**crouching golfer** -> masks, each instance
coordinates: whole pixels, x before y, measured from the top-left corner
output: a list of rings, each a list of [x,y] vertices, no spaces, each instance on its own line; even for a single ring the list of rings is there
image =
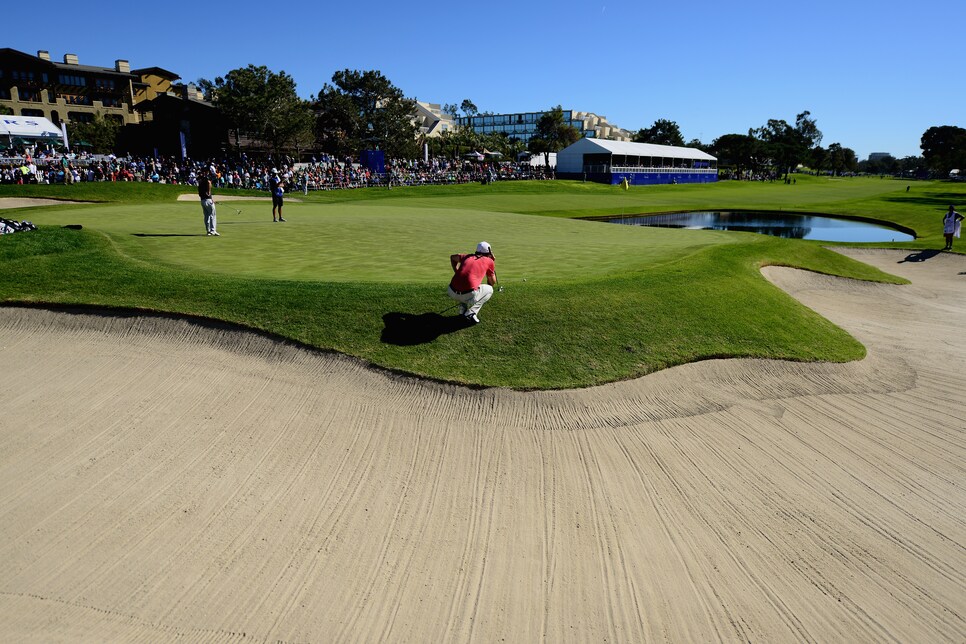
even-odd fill
[[[468,321],[474,324],[481,322],[478,316],[481,307],[492,297],[497,281],[494,257],[489,244],[484,241],[478,244],[475,254],[452,254],[450,259],[454,274],[448,289],[449,297],[460,302],[460,313]],[[482,283],[485,276],[487,283]]]

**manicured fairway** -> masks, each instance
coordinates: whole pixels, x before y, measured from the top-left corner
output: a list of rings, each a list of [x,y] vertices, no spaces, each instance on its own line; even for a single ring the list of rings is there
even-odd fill
[[[137,185],[28,187],[25,194],[107,199],[116,193],[119,203],[29,209],[8,214],[49,227],[34,235],[14,235],[0,244],[0,269],[18,278],[0,284],[2,301],[88,304],[183,313],[235,322],[315,346],[354,355],[389,368],[457,382],[529,388],[582,386],[631,377],[683,362],[718,356],[751,356],[806,360],[851,360],[864,355],[858,342],[767,283],[758,272],[761,265],[778,264],[865,279],[901,281],[811,243],[735,233],[646,229],[566,219],[562,216],[707,208],[764,208],[846,214],[899,223],[920,233],[918,242],[882,245],[920,249],[940,239],[934,219],[942,201],[961,202],[966,190],[953,184],[916,184],[910,193],[898,182],[874,179],[841,180],[804,177],[794,185],[725,183],[711,186],[662,186],[625,191],[593,184],[551,182],[332,192],[311,195],[286,207],[287,224],[274,224],[266,202],[222,202],[219,207],[220,238],[204,237],[199,204],[174,199],[191,188],[148,186],[139,201]],[[444,294],[451,252],[470,251],[481,238],[493,243],[506,292],[496,295],[483,310],[484,325],[460,327]],[[83,224],[81,232],[59,228],[66,224]]]

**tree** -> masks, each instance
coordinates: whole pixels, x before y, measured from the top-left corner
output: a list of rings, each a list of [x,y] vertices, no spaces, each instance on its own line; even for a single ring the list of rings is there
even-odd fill
[[[529,151],[536,153],[543,153],[545,157],[545,163],[549,166],[549,154],[560,150],[572,144],[581,138],[581,133],[564,119],[562,107],[558,105],[543,114],[537,123],[534,136],[529,139]]]
[[[713,153],[718,159],[718,165],[734,165],[736,169],[736,174],[740,177],[743,171],[747,169],[757,169],[761,163],[761,141],[750,135],[735,134],[723,135],[714,140],[710,146]]]
[[[415,101],[405,98],[402,92],[377,70],[360,71],[344,69],[333,74],[332,85],[325,83],[315,103],[317,117],[316,126],[317,139],[326,151],[342,154],[355,154],[364,149],[380,148],[391,156],[412,158],[418,154],[416,139],[417,127],[412,116],[416,107]]]
[[[631,139],[635,142],[684,147],[684,140],[679,127],[676,122],[664,119],[657,119],[650,128],[642,129],[637,132]]]
[[[840,143],[833,143],[828,146],[827,154],[828,156],[828,165],[832,171],[833,175],[838,175],[849,172],[853,172],[857,167],[857,159],[855,153],[851,149],[843,147]]]
[[[800,140],[800,144],[804,146],[806,151],[821,143],[823,135],[817,126],[817,123],[815,119],[810,118],[810,112],[806,110],[796,116],[796,120],[795,131]]]
[[[0,115],[13,115],[14,113],[12,108],[8,106],[4,105],[0,105]]]
[[[792,169],[807,159],[809,151],[821,142],[822,134],[818,129],[815,120],[810,118],[810,111],[804,111],[796,116],[795,127],[782,120],[770,119],[765,126],[752,131],[752,134],[765,144],[765,148],[773,163],[786,178]]]
[[[922,157],[908,156],[898,160],[898,170],[905,176],[918,176],[921,170],[926,167],[925,159]]]
[[[266,144],[274,151],[304,143],[311,129],[311,114],[307,102],[297,97],[294,79],[283,71],[276,74],[264,66],[251,66],[232,70],[224,78],[219,77],[209,84],[202,79],[198,85],[212,97],[212,102],[225,116],[230,130],[234,131],[237,146],[241,133]]]
[[[473,116],[479,113],[477,106],[469,99],[465,99],[460,103],[460,108],[466,116]]]
[[[215,83],[211,80],[203,78],[198,78],[195,83],[203,95],[204,101],[213,102],[216,88]]]
[[[710,146],[703,143],[698,139],[696,138],[689,141],[685,144],[685,147],[696,149],[706,152],[710,151]]]
[[[113,152],[121,125],[118,119],[107,117],[99,109],[94,115],[92,120],[88,122],[79,122],[71,125],[71,139],[75,141],[87,141],[91,146],[91,151],[97,154],[108,154]]]
[[[864,172],[870,174],[884,174],[893,175],[897,173],[899,169],[899,161],[890,155],[875,159],[868,159],[859,163],[859,169]]]
[[[922,136],[920,146],[923,151],[923,156],[929,168],[943,177],[947,177],[950,170],[966,168],[966,129],[955,126],[930,127]]]
[[[442,105],[441,109],[442,113],[457,116],[459,115],[459,108],[456,104],[448,103]]]
[[[829,160],[828,150],[820,146],[815,146],[809,153],[807,164],[811,169],[820,174],[824,168],[828,166]]]

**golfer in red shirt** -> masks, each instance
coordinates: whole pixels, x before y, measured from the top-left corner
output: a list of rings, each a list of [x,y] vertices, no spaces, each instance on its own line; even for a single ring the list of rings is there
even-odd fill
[[[454,274],[448,289],[448,296],[460,302],[460,313],[468,321],[474,324],[481,322],[477,314],[483,305],[493,294],[497,281],[494,258],[489,244],[484,241],[478,244],[475,254],[452,254],[450,259]],[[482,284],[484,276],[487,283]]]

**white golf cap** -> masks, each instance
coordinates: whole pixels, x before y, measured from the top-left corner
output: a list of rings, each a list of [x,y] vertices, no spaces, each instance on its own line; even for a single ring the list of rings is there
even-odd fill
[[[491,254],[491,248],[488,242],[482,240],[477,246],[476,253],[487,254]]]
[[[271,173],[273,174],[277,174],[278,172],[277,168],[272,168]]]

